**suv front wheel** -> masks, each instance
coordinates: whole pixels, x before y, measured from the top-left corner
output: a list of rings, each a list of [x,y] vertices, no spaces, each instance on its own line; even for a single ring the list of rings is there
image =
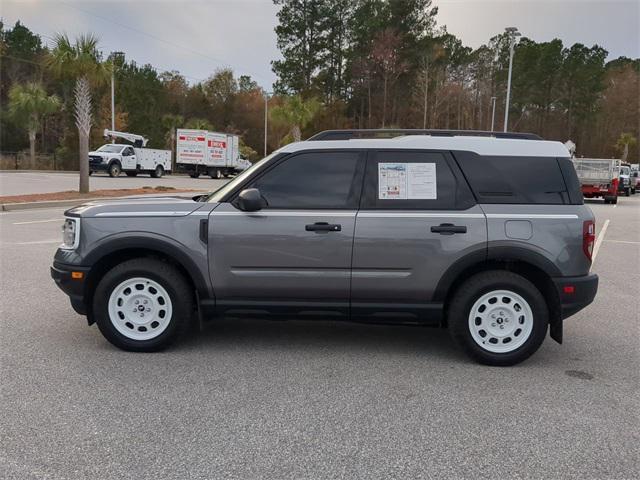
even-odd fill
[[[448,315],[449,329],[453,339],[468,355],[481,363],[499,366],[504,366],[516,364],[528,358],[540,347],[546,335],[548,323],[548,309],[544,298],[540,292],[530,281],[519,275],[512,272],[496,270],[476,274],[461,285],[449,303]]]
[[[96,322],[101,332],[110,343],[124,350],[149,352],[163,349],[173,343],[189,323],[192,313],[192,292],[180,271],[168,263],[149,258],[138,258],[121,263],[106,273],[99,283],[94,294],[93,307]]]

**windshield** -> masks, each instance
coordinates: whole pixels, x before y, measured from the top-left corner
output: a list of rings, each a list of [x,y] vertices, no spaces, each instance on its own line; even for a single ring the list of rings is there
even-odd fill
[[[262,168],[266,163],[278,153],[277,150],[251,166],[236,176],[234,179],[227,183],[217,190],[211,193],[205,201],[212,202],[219,202],[223,198],[239,184],[255,172]]]
[[[621,167],[620,175],[628,176],[630,174],[630,170],[629,167]]]
[[[107,144],[102,146],[96,151],[102,152],[113,153],[120,153],[123,147],[122,145]]]

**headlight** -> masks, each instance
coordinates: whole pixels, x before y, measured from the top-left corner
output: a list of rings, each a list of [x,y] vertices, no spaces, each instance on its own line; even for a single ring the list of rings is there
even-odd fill
[[[80,218],[66,218],[62,228],[62,232],[63,236],[61,248],[66,249],[72,250],[77,248],[79,242]]]

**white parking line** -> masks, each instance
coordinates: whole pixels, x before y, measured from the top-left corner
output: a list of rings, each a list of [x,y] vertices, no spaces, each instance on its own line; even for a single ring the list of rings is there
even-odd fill
[[[57,219],[38,220],[34,221],[14,222],[13,225],[17,225],[36,224],[41,223],[58,222],[62,223],[62,222],[61,218],[55,218]]]
[[[8,243],[11,245],[21,245],[19,246],[25,245],[29,245],[50,244],[57,244],[61,243],[61,239],[57,239],[53,240],[48,240],[32,241],[24,242]]]
[[[606,219],[603,225],[603,227],[601,231],[596,240],[592,256],[592,266],[595,261],[599,250],[602,243],[608,227],[610,220]]]
[[[607,243],[613,243],[632,244],[640,244],[640,241],[636,241],[618,240],[606,240]]]

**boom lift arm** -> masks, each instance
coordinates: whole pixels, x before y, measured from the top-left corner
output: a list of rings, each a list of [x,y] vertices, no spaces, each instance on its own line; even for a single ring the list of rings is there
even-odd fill
[[[118,138],[124,139],[133,143],[135,147],[145,147],[148,141],[148,140],[145,136],[124,132],[122,132],[105,129],[102,136],[106,139],[110,139],[114,140]]]

